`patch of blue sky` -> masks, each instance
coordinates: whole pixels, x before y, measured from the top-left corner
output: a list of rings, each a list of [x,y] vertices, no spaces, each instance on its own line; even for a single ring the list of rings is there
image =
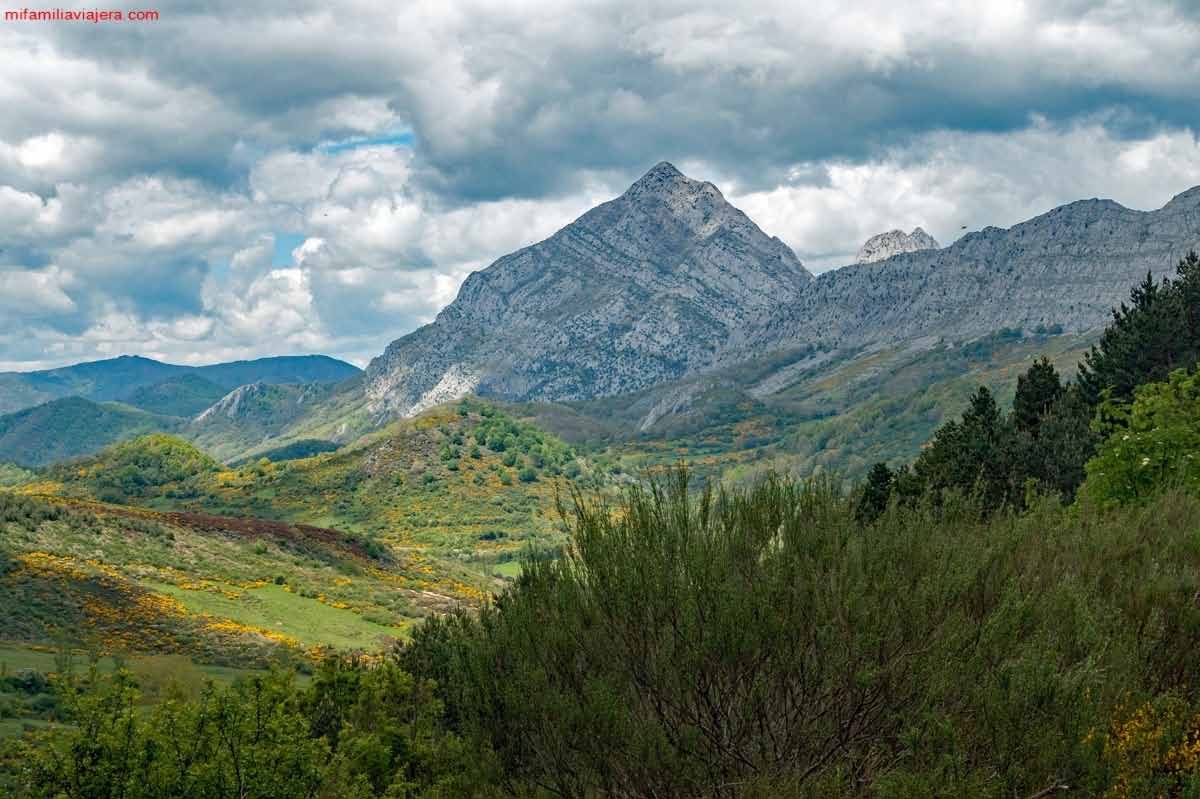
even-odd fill
[[[293,265],[292,251],[303,243],[306,238],[305,234],[299,233],[276,231],[273,235],[272,267],[284,267]]]
[[[370,137],[354,137],[334,142],[328,142],[318,145],[316,149],[320,152],[327,154],[335,154],[359,148],[380,146],[411,147],[415,141],[412,132],[397,133]]]

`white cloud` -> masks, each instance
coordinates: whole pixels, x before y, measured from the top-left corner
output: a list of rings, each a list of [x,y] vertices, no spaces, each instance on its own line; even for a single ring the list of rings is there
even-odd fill
[[[1007,225],[1079,197],[1108,196],[1133,207],[1151,208],[1200,180],[1195,134],[1200,119],[1200,63],[1194,56],[1200,9],[1171,1],[983,0],[974,3],[812,0],[671,0],[643,6],[617,1],[421,0],[386,9],[365,0],[239,6],[220,0],[203,8],[179,5],[154,27],[3,26],[0,39],[0,363],[45,364],[126,350],[190,361],[320,349],[362,360],[437,313],[470,271],[554,232],[664,158],[718,185],[769,233],[781,236],[815,269],[844,263],[866,237],[885,229],[921,225],[947,244],[965,226]],[[285,266],[276,263],[276,235],[305,236]]]
[[[908,148],[893,150],[881,158],[863,163],[837,162],[795,168],[802,180],[820,172],[826,180],[782,186],[771,190],[730,197],[767,231],[782,238],[816,271],[849,263],[860,244],[873,234],[896,228],[908,230],[921,225],[945,246],[961,236],[963,226],[972,231],[988,225],[1007,227],[1076,199],[1104,196],[1141,211],[1158,208],[1178,192],[1200,182],[1200,143],[1191,131],[1163,131],[1141,139],[1121,139],[1111,134],[1099,120],[1062,129],[1037,120],[1028,129],[1012,134],[969,134],[942,132],[929,135]]]
[[[73,311],[77,307],[65,290],[72,282],[71,275],[53,267],[41,270],[0,269],[0,310],[4,315],[18,317],[36,317]]]

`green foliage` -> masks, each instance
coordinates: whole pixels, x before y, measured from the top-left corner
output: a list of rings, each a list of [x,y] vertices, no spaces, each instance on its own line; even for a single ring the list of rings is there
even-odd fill
[[[335,442],[317,439],[301,439],[280,447],[262,452],[256,458],[263,458],[272,462],[283,462],[308,458],[323,453],[336,451],[340,446]],[[241,465],[240,462],[233,465]]]
[[[1108,398],[1100,407],[1095,426],[1105,438],[1096,455],[1086,465],[1087,478],[1082,492],[1097,502],[1119,504],[1145,501],[1169,485],[1177,483],[1191,490],[1200,489],[1200,373],[1189,374],[1183,370],[1175,370],[1166,382],[1138,386],[1132,404],[1124,404]]]
[[[427,623],[401,654],[405,667],[438,680],[448,714],[476,752],[494,752],[510,781],[570,796],[809,797],[1028,797],[1066,783],[1083,796],[1099,796],[1116,781],[1121,764],[1099,742],[1129,704],[1188,688],[1200,661],[1200,611],[1192,599],[1200,574],[1200,501],[1174,494],[1116,516],[1037,500],[1026,515],[982,518],[977,504],[948,496],[941,509],[890,507],[869,528],[856,522],[856,508],[826,484],[768,480],[742,492],[692,495],[683,476],[629,493],[616,509],[577,499],[572,521],[574,546],[558,561],[529,563],[512,588],[476,619],[466,614]]]
[[[469,796],[478,766],[465,760],[459,740],[444,728],[429,683],[417,681],[388,662],[373,669],[352,661],[328,660],[308,688],[298,688],[289,675],[280,672],[248,678],[225,688],[209,683],[197,699],[189,699],[177,688],[147,714],[140,711],[137,679],[126,671],[106,677],[93,670],[85,679],[64,679],[60,692],[71,727],[45,734],[40,744],[24,743],[6,760],[13,799],[184,799],[273,799],[279,797],[333,797],[337,798]]]
[[[1018,432],[1014,439],[1015,450],[1012,455],[1013,473],[1008,481],[1015,489],[1033,480],[1044,491],[1053,492],[1066,501],[1073,499],[1085,476],[1084,465],[1094,452],[1100,436],[1091,429],[1092,409],[1077,386],[1071,385],[1049,406],[1037,422],[1033,432]]]
[[[1063,393],[1063,387],[1059,375],[1048,359],[1043,357],[1036,360],[1027,372],[1018,377],[1017,386],[1013,404],[1013,420],[1017,430],[1035,437],[1042,418]]]
[[[218,470],[218,464],[209,456],[184,440],[164,434],[153,434],[114,445],[96,456],[54,467],[47,472],[52,479],[79,479],[80,474],[90,494],[102,500],[121,502],[133,498],[154,497],[171,485],[178,490],[194,492],[196,484],[205,475]]]
[[[885,463],[877,463],[869,473],[858,500],[856,517],[861,521],[868,522],[875,521],[886,509],[894,486],[895,476]]]
[[[1200,357],[1200,257],[1192,252],[1179,262],[1175,279],[1166,278],[1157,284],[1149,273],[1144,281],[1132,290],[1130,304],[1123,304],[1113,311],[1113,320],[1080,366],[1079,382],[1089,403],[1097,406],[1106,390],[1117,401],[1131,401],[1136,387],[1148,382],[1165,380],[1172,370],[1192,366]]]
[[[9,487],[13,487],[28,483],[34,480],[36,475],[32,472],[12,464],[4,463],[0,463],[0,488]]]
[[[914,472],[924,488],[936,499],[949,489],[962,493],[979,492],[984,506],[990,509],[998,508],[1012,497],[1011,473],[1012,427],[1004,418],[990,391],[982,385],[971,398],[969,407],[960,420],[949,422],[938,430],[930,444],[914,464]]]

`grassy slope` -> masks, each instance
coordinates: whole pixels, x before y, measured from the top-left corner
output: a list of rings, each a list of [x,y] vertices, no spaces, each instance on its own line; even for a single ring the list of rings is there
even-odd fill
[[[304,657],[315,647],[374,650],[405,634],[412,621],[428,613],[477,602],[499,582],[453,564],[432,564],[426,557],[369,553],[362,543],[333,531],[276,523],[119,507],[73,498],[23,496],[0,492],[0,640],[47,646],[60,641],[114,653],[183,653],[209,663],[258,665],[275,656]]]

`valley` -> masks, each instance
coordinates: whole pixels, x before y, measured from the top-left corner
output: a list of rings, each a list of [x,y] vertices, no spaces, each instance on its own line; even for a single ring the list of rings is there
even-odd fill
[[[326,357],[272,358],[191,368],[127,357],[38,372],[0,374],[0,479],[13,503],[4,544],[13,606],[39,609],[3,626],[10,642],[48,646],[72,628],[71,646],[194,657],[203,664],[262,665],[280,652],[304,659],[322,647],[375,653],[406,637],[416,620],[458,608],[478,608],[519,574],[522,561],[559,557],[569,539],[559,507],[576,493],[609,497],[683,464],[697,486],[746,486],[774,473],[829,477],[849,489],[879,464],[909,464],[983,384],[1006,406],[1035,358],[1045,358],[1068,379],[1140,268],[1165,272],[1172,254],[1199,241],[1189,224],[1200,193],[1187,191],[1156,212],[1129,212],[1112,203],[1076,202],[1005,231],[991,228],[942,248],[922,231],[876,237],[857,263],[814,278],[780,240],[769,237],[717,190],[662,162],[628,189],[549,238],[472,275],[435,322],[396,341],[364,371]],[[1037,310],[1012,281],[1037,283]]]

